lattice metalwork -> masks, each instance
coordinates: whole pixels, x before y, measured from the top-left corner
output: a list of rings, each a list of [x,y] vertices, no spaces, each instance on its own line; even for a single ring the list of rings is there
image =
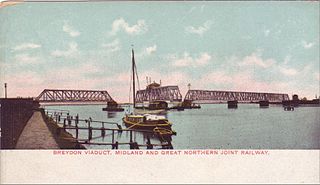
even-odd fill
[[[84,90],[66,90],[48,89],[44,89],[36,99],[40,102],[114,102],[114,101],[107,91]]]
[[[254,102],[259,101],[266,100],[270,102],[281,102],[284,100],[289,100],[289,98],[288,94],[270,93],[249,92],[242,92],[222,91],[218,91],[198,90],[189,90],[185,96],[185,100],[198,101],[212,101],[223,102],[232,100],[236,100],[239,102]]]
[[[179,86],[162,86],[164,87],[147,88],[149,89],[141,90],[137,91],[136,97],[136,101],[137,103],[141,103],[145,101],[155,101],[157,100],[174,102],[177,101],[182,101],[182,96],[178,87]]]

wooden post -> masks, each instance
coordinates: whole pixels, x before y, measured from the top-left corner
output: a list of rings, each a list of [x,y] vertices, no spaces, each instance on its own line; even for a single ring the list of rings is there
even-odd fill
[[[118,149],[118,142],[114,142],[116,143],[112,144],[112,149]]]
[[[66,118],[64,118],[63,125],[64,130],[65,130],[66,124]]]
[[[122,133],[122,129],[121,125],[117,124],[118,129],[119,128],[118,132],[121,133]]]
[[[146,142],[147,146],[147,149],[153,149],[153,145],[151,143],[149,135],[147,135],[147,144]]]
[[[104,122],[101,122],[102,125],[101,130],[101,135],[104,139],[105,135],[105,131],[106,132],[104,128]]]
[[[114,143],[114,130],[112,130],[112,143]]]
[[[92,132],[91,123],[91,119],[89,119],[88,122],[88,140],[91,140],[92,138]]]
[[[76,139],[78,139],[78,133],[79,135],[78,130],[78,126],[76,124]]]
[[[132,130],[130,130],[130,143],[132,143],[133,142],[132,137]]]
[[[67,118],[68,120],[68,124],[70,127],[71,123],[71,118],[68,114]]]
[[[105,137],[105,131],[103,126],[101,129],[101,136],[104,137]]]
[[[78,113],[75,118],[76,119],[75,122],[77,126],[79,119]]]

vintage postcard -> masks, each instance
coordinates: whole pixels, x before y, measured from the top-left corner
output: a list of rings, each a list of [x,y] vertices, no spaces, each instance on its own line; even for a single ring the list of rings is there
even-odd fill
[[[320,116],[319,61],[319,1],[311,1],[140,1],[2,1],[0,7],[0,105],[1,145],[0,183],[247,183],[319,183]]]

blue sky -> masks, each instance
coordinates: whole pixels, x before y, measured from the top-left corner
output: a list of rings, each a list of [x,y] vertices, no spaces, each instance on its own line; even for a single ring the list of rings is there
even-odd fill
[[[118,101],[123,102],[128,101],[130,76],[131,45],[134,45],[141,89],[145,87],[147,75],[157,82],[161,80],[163,85],[178,85],[184,97],[187,90],[187,84],[191,83],[192,89],[276,92],[292,94],[297,93],[301,97],[314,98],[317,93],[319,97],[319,2],[309,2],[105,2],[83,3],[21,3],[1,8],[0,13],[1,28],[0,33],[0,69],[1,84],[8,82],[8,93],[10,97],[23,96],[37,96],[44,88],[75,89],[92,89],[107,90]],[[1,85],[1,95],[3,95],[3,85]]]

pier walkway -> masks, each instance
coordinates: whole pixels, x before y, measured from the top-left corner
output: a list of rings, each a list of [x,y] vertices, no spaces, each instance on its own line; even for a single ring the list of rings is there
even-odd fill
[[[28,121],[19,138],[17,142],[16,149],[59,149],[59,147],[57,143],[48,128],[44,120],[40,111],[36,111]]]

